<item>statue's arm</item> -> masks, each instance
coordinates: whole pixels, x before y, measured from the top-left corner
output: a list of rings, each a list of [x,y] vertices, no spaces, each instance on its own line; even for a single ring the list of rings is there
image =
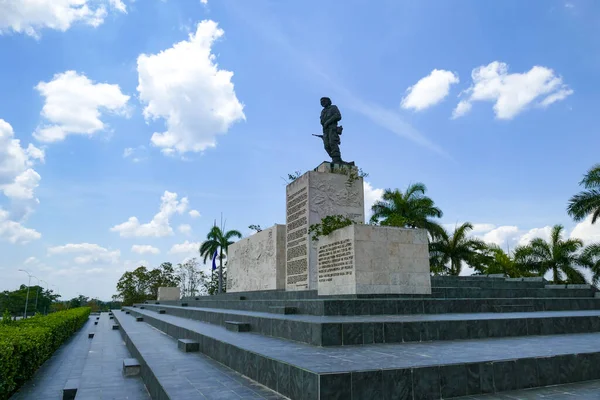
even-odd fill
[[[337,106],[333,105],[330,107],[331,117],[329,118],[328,119],[324,125],[327,126],[336,123],[342,119],[341,114]]]

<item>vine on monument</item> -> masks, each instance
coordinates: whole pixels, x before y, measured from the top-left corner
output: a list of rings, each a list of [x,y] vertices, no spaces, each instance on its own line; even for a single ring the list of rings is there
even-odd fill
[[[311,236],[312,240],[316,241],[321,236],[326,236],[338,229],[354,224],[355,222],[347,217],[340,215],[332,215],[326,217],[322,219],[320,223],[312,224],[309,228],[308,232]]]

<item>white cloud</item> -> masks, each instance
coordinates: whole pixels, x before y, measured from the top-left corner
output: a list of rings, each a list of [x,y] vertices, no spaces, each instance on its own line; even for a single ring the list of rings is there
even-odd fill
[[[567,2],[566,2],[564,6],[566,7],[564,8],[569,8],[571,9],[575,7],[573,3]]]
[[[131,249],[132,252],[140,254],[159,254],[160,250],[157,248],[150,245],[133,245]]]
[[[203,4],[207,4],[208,2],[208,0],[201,0],[199,1]]]
[[[541,228],[535,228],[531,229],[520,237],[518,243],[520,245],[526,245],[530,243],[530,241],[536,238],[541,238],[547,241],[549,241],[552,230],[552,226],[546,226]]]
[[[134,148],[125,148],[123,154],[123,158],[130,158],[132,162],[137,163],[142,161],[146,159],[147,158],[147,154],[146,147],[142,145]]]
[[[47,121],[36,129],[34,136],[37,140],[44,142],[57,142],[65,139],[67,135],[76,134],[90,136],[99,131],[105,130],[107,126],[100,118],[105,112],[127,116],[127,104],[130,97],[121,92],[119,85],[103,83],[95,83],[83,75],[71,70],[55,75],[50,82],[41,82],[35,87],[46,100],[41,114]]]
[[[26,228],[19,222],[9,219],[9,213],[6,211],[0,208],[0,238],[14,244],[24,244],[40,238],[41,234],[34,229]]]
[[[192,230],[191,226],[188,224],[182,224],[178,227],[178,231],[183,234],[187,235],[191,234]]]
[[[173,230],[169,223],[169,219],[175,214],[182,214],[187,210],[188,204],[188,200],[186,196],[179,200],[177,193],[165,191],[161,199],[161,204],[159,212],[153,218],[149,223],[141,224],[137,217],[131,217],[124,223],[114,226],[110,230],[114,232],[119,232],[121,237],[163,237],[173,235]]]
[[[381,199],[384,193],[384,189],[374,188],[372,186],[369,182],[364,181],[364,198],[365,216],[365,220],[368,222],[372,214],[371,208],[376,201]]]
[[[519,237],[520,233],[518,226],[499,226],[484,234],[482,237],[483,240],[488,243],[492,243],[502,247],[513,242]]]
[[[33,264],[38,262],[38,260],[37,258],[32,256],[33,257],[28,257],[24,262],[25,265],[29,264]]]
[[[403,99],[400,106],[405,109],[412,109],[416,111],[420,111],[439,103],[448,95],[451,85],[459,82],[459,76],[450,71],[434,69],[428,76],[422,78],[414,85],[407,89],[408,94]]]
[[[12,31],[18,33],[24,33],[30,36],[38,38],[41,30],[47,28],[65,32],[75,23],[80,22],[95,27],[103,23],[107,13],[107,7],[122,12],[126,12],[125,5],[120,0],[4,0],[0,4],[0,34]]]
[[[189,212],[189,216],[193,218],[197,218],[201,216],[200,212],[194,209],[195,210],[190,210]]]
[[[32,167],[37,161],[44,162],[45,155],[43,151],[31,144],[26,148],[21,147],[20,140],[15,138],[12,126],[7,122],[0,118],[0,190],[8,197],[16,199],[33,199],[34,195],[33,191],[37,187],[41,177]]]
[[[592,216],[590,215],[584,220],[576,225],[571,232],[570,235],[571,238],[578,238],[582,240],[586,245],[593,243],[600,243],[600,222],[592,225],[591,222]]]
[[[120,250],[116,250],[112,251],[98,245],[89,243],[81,243],[77,244],[68,244],[61,246],[49,247],[47,250],[49,256],[55,255],[74,254],[79,254],[74,259],[75,264],[106,263],[118,263],[120,256]]]
[[[212,44],[225,33],[214,21],[206,20],[199,23],[195,33],[190,34],[188,40],[177,43],[172,47],[157,54],[142,54],[138,57],[137,64],[139,79],[138,91],[140,100],[145,103],[144,114],[146,119],[164,118],[168,130],[161,133],[156,132],[152,135],[151,142],[167,154],[193,152],[200,152],[210,147],[216,147],[216,135],[226,133],[232,124],[245,118],[242,105],[237,98],[231,80],[233,73],[219,68],[211,51]]]
[[[472,86],[465,91],[467,99],[460,101],[453,113],[453,118],[461,117],[471,110],[473,101],[491,101],[495,103],[493,108],[498,119],[511,119],[529,107],[538,99],[544,98],[534,105],[546,107],[555,102],[562,100],[573,93],[573,90],[564,84],[560,76],[556,76],[553,70],[542,66],[534,66],[528,72],[508,74],[508,64],[496,61],[485,66],[476,67],[472,72]]]
[[[198,252],[201,245],[201,243],[199,242],[190,242],[186,240],[184,243],[178,244],[173,245],[169,252],[171,254],[189,254],[196,253]]]

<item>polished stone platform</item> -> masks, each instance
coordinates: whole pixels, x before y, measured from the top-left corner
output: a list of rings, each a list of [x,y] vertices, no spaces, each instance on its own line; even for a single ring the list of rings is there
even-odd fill
[[[471,394],[477,394],[600,378],[600,333],[446,341],[424,343],[374,344],[359,346],[319,347],[256,334],[231,332],[220,326],[145,310],[134,310],[134,314],[144,315],[146,322],[168,334],[192,339],[200,342],[200,351],[239,372],[289,397],[310,399],[327,398],[326,393],[342,393],[349,399],[376,399],[387,394],[393,398],[443,398]],[[412,395],[404,397],[408,389]]]

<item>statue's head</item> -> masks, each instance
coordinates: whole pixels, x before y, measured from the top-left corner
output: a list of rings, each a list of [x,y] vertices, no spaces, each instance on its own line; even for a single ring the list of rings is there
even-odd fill
[[[320,100],[320,103],[322,107],[327,107],[331,105],[332,103],[330,98],[326,97],[322,97]]]

